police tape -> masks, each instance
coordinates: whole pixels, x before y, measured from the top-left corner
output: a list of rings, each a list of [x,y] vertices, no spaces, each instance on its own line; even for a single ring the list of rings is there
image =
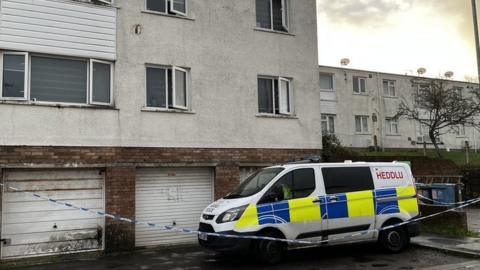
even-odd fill
[[[425,200],[432,202],[437,205],[451,206],[456,205],[461,205],[468,202],[472,200],[457,202],[449,203],[436,200],[429,198],[419,194],[416,195],[420,198],[420,199]],[[476,199],[471,199],[474,200]]]
[[[172,232],[176,232],[188,234],[195,234],[201,236],[206,236],[241,239],[275,241],[293,244],[310,245],[317,245],[324,244],[329,242],[351,238],[371,233],[377,233],[384,230],[388,230],[414,223],[430,218],[444,214],[448,212],[455,211],[480,202],[480,198],[478,198],[466,201],[462,204],[434,214],[413,219],[376,229],[371,229],[362,231],[341,237],[332,238],[315,241],[311,241],[279,238],[251,235],[244,235],[209,232],[205,232],[197,230],[166,225],[161,225],[149,222],[141,221],[134,219],[127,218],[100,211],[93,210],[88,208],[76,206],[70,203],[54,199],[32,192],[8,186],[0,182],[0,186],[13,191],[28,194],[34,197],[54,204],[81,211],[87,213],[91,213],[96,215],[113,219],[113,220],[126,222],[137,225],[143,225],[153,229],[159,229]],[[426,198],[420,195],[418,196]]]

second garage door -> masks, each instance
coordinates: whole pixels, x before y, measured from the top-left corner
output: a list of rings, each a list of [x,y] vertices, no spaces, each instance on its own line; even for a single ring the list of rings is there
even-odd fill
[[[213,176],[212,169],[208,168],[171,168],[153,169],[137,169],[136,196],[136,219],[140,221],[146,221],[162,225],[174,225],[178,227],[185,228],[197,229],[200,215],[204,208],[213,201]],[[152,229],[142,225],[137,225],[135,230],[136,244],[137,247],[164,245],[171,245],[196,242],[197,236],[172,232],[167,232],[160,229]]]

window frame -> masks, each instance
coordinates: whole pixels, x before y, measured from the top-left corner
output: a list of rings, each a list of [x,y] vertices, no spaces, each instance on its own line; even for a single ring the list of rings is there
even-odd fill
[[[89,82],[89,89],[87,94],[89,102],[89,104],[96,105],[111,106],[113,102],[113,85],[114,81],[113,78],[114,70],[113,63],[106,61],[94,59],[90,59],[89,64],[89,70],[88,74],[89,74],[88,78]],[[106,64],[110,66],[110,98],[109,103],[99,102],[97,102],[93,101],[93,67],[94,63]]]
[[[145,103],[144,108],[153,110],[162,111],[176,111],[174,110],[189,111],[190,109],[190,69],[171,65],[145,64]],[[156,107],[148,106],[148,101],[147,88],[148,84],[147,79],[147,68],[162,69],[165,73],[165,107]],[[186,80],[185,84],[186,88],[185,90],[186,106],[179,106],[175,105],[175,69],[186,73]],[[170,70],[172,74],[171,78],[172,82],[172,89],[171,106],[169,102],[170,95],[169,94],[168,71]]]
[[[397,97],[396,92],[396,81],[394,80],[387,79],[383,79],[382,84],[383,91],[383,95],[387,97]],[[385,83],[387,83],[387,87],[385,90]],[[393,91],[393,96],[392,93],[392,89]]]
[[[326,122],[327,130],[326,129],[326,134],[335,134],[335,121],[336,115],[334,114],[321,114],[321,125],[323,125],[323,122]],[[330,131],[330,123],[333,122],[333,132]],[[324,131],[322,127],[322,129],[322,134]],[[325,120],[324,118],[325,116]]]
[[[320,72],[320,73],[319,77],[321,81],[321,77],[324,76],[329,76],[331,78],[332,84],[332,89],[323,89],[321,86],[320,89],[322,91],[335,92],[335,75],[331,73],[326,73]]]
[[[257,26],[257,28],[262,29],[264,29],[277,32],[282,32],[289,33],[290,31],[290,23],[289,14],[290,14],[289,10],[288,10],[290,6],[288,2],[290,0],[280,0],[281,5],[282,22],[282,26],[284,29],[284,31],[280,30],[276,30],[274,27],[273,12],[273,0],[269,0],[270,6],[270,28],[263,27]]]
[[[370,132],[369,129],[369,124],[368,122],[369,116],[365,115],[355,115],[354,118],[355,125],[354,130],[355,128],[355,133],[360,134],[368,134]],[[361,131],[357,131],[356,121],[357,117],[360,118],[360,123]],[[365,118],[366,124],[367,129],[365,131],[364,128],[364,123],[363,121]]]
[[[257,97],[259,93],[258,84],[258,79],[264,79],[272,81],[272,113],[262,112],[259,111],[259,107],[256,112],[262,115],[285,116],[291,116],[294,114],[293,99],[293,79],[286,77],[278,76],[258,75],[257,78]],[[282,110],[281,106],[282,102],[280,95],[280,90],[281,86],[280,85],[281,81],[284,81],[288,82],[289,89],[288,93],[289,99],[289,108],[288,112]],[[275,91],[277,90],[278,94],[278,105],[275,98]],[[275,86],[275,81],[277,81],[278,90]],[[276,107],[278,106],[278,113],[276,113]],[[257,104],[257,108],[258,106],[260,104]],[[285,112],[286,113],[282,113],[282,111]]]
[[[399,135],[399,124],[398,120],[396,120],[392,118],[387,118],[385,119],[386,123],[386,134],[389,135]],[[396,127],[396,132],[393,132],[392,126],[395,125]]]
[[[289,79],[283,77],[279,77],[278,80],[278,89],[279,109],[278,107],[279,114],[284,115],[291,115],[292,112],[291,107],[291,83]],[[284,102],[282,92],[282,82],[287,84],[287,92],[285,96],[286,98],[287,96],[287,108],[283,108],[283,104]]]
[[[30,54],[27,52],[5,51],[1,51],[1,66],[2,68],[0,76],[0,83],[1,87],[0,92],[0,99],[2,100],[19,101],[27,101],[29,100],[30,78]],[[23,98],[19,97],[4,97],[3,94],[3,79],[4,73],[4,56],[6,55],[23,55],[24,57],[24,61],[25,65],[24,70],[24,94]]]
[[[367,77],[361,76],[353,76],[353,81],[357,80],[358,90],[359,91],[355,91],[355,85],[353,82],[353,92],[356,94],[366,94],[367,92]],[[364,88],[362,92],[361,85],[360,81],[364,81]]]
[[[173,0],[165,0],[165,12],[148,9],[148,5],[147,4],[148,0],[144,0],[144,10],[148,12],[153,13],[164,15],[176,16],[181,17],[188,17],[188,1],[190,0],[185,0],[185,13],[178,11],[174,9]]]
[[[188,81],[189,81],[188,77],[189,75],[188,70],[180,67],[174,66],[173,65],[171,69],[172,71],[172,108],[182,110],[188,110],[189,100],[188,96],[189,90],[189,85]],[[176,90],[177,92],[176,85],[176,71],[184,72],[185,76],[185,106],[179,105],[176,104]],[[168,105],[168,92],[166,96],[167,100],[166,104]],[[167,81],[167,87],[168,85],[168,76],[166,77]],[[168,86],[167,88],[167,93],[168,91]]]

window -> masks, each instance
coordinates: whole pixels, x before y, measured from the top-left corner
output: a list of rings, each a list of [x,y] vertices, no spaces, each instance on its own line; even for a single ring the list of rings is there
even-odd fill
[[[269,190],[273,192],[267,192],[266,194],[279,192],[281,196],[277,198],[279,201],[303,198],[307,197],[313,193],[315,189],[315,177],[314,170],[310,168],[305,169],[298,169],[290,172],[281,177]],[[262,203],[267,203],[267,201],[262,200]]]
[[[366,93],[366,77],[360,77],[354,76],[353,79],[353,89],[354,93],[359,93],[357,94]]]
[[[288,32],[289,27],[288,12],[288,0],[256,0],[256,17],[257,27],[262,28],[278,31]]]
[[[331,74],[320,74],[320,88],[321,90],[334,91],[333,79],[333,75]]]
[[[175,15],[186,16],[187,14],[187,0],[146,0],[146,10],[162,13]]]
[[[90,60],[90,78],[91,76],[90,85],[90,103],[95,104],[103,105],[112,103],[112,87],[113,83],[111,74],[113,73],[112,69],[113,67],[110,63],[96,60]]]
[[[369,129],[368,128],[368,116],[355,116],[355,131],[358,133],[367,133]]]
[[[27,99],[27,84],[28,78],[27,74],[28,66],[28,58],[26,53],[3,53],[3,79],[1,97],[5,99]]]
[[[453,91],[459,96],[457,97],[462,97],[463,92],[463,88],[461,87],[453,87]]]
[[[326,114],[322,114],[321,117],[322,133],[327,134],[334,134],[335,132],[335,115]]]
[[[146,106],[152,108],[175,109],[188,110],[188,71],[185,69],[173,66],[174,67],[161,67],[147,66],[146,71]]]
[[[454,132],[456,136],[465,136],[466,132],[465,134],[465,126],[463,125],[458,125],[454,128]]]
[[[292,108],[291,102],[292,98],[291,81],[290,79],[280,77],[276,78],[270,77],[258,77],[258,95],[259,113],[276,114],[290,115],[292,112]]]
[[[399,133],[399,128],[397,120],[391,118],[387,118],[386,121],[386,133],[388,134],[395,135]]]
[[[343,193],[360,191],[373,190],[374,188],[372,175],[369,167],[338,167],[334,168],[322,168],[322,172],[325,186],[326,194],[332,194]]]
[[[396,82],[393,80],[383,80],[383,86],[384,96],[396,97],[396,91],[395,86]]]
[[[430,91],[430,85],[428,84],[418,84],[416,85],[417,89],[417,95],[425,95],[429,93]]]

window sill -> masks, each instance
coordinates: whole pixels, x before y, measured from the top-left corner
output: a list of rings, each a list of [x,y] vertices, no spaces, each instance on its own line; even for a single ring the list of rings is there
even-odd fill
[[[335,90],[333,89],[320,89],[321,92],[335,93]]]
[[[392,137],[400,137],[403,135],[399,134],[385,134],[385,136]]]
[[[297,119],[299,118],[294,115],[287,115],[269,114],[264,114],[260,113],[255,115],[257,116],[255,117],[264,118],[268,118],[285,119]]]
[[[140,12],[147,14],[163,16],[168,17],[174,18],[187,20],[191,21],[195,21],[195,19],[187,16],[182,16],[178,15],[168,14],[160,12],[158,12],[147,10],[143,10]]]
[[[368,133],[356,132],[355,135],[373,135],[370,133]]]
[[[14,105],[27,106],[53,107],[60,108],[73,108],[90,109],[111,110],[118,110],[120,109],[113,107],[115,106],[100,105],[80,104],[57,103],[51,102],[42,102],[24,101],[2,100],[0,100],[0,104]]]
[[[382,97],[389,99],[397,99],[400,97],[394,96],[385,96],[385,95]]]
[[[254,30],[257,31],[270,33],[277,34],[281,34],[289,36],[295,36],[297,35],[287,32],[286,32],[275,30],[263,28],[257,27],[255,27]]]
[[[356,96],[371,96],[367,93],[355,93],[354,91],[353,95]]]
[[[456,136],[456,139],[468,139],[468,136],[462,135],[460,136]]]
[[[331,102],[338,102],[338,99],[324,99],[320,98],[320,101]]]
[[[188,111],[176,109],[167,109],[151,108],[145,107],[140,110],[143,112],[147,112],[164,113],[168,113],[185,114],[195,114],[195,112],[193,111]]]

